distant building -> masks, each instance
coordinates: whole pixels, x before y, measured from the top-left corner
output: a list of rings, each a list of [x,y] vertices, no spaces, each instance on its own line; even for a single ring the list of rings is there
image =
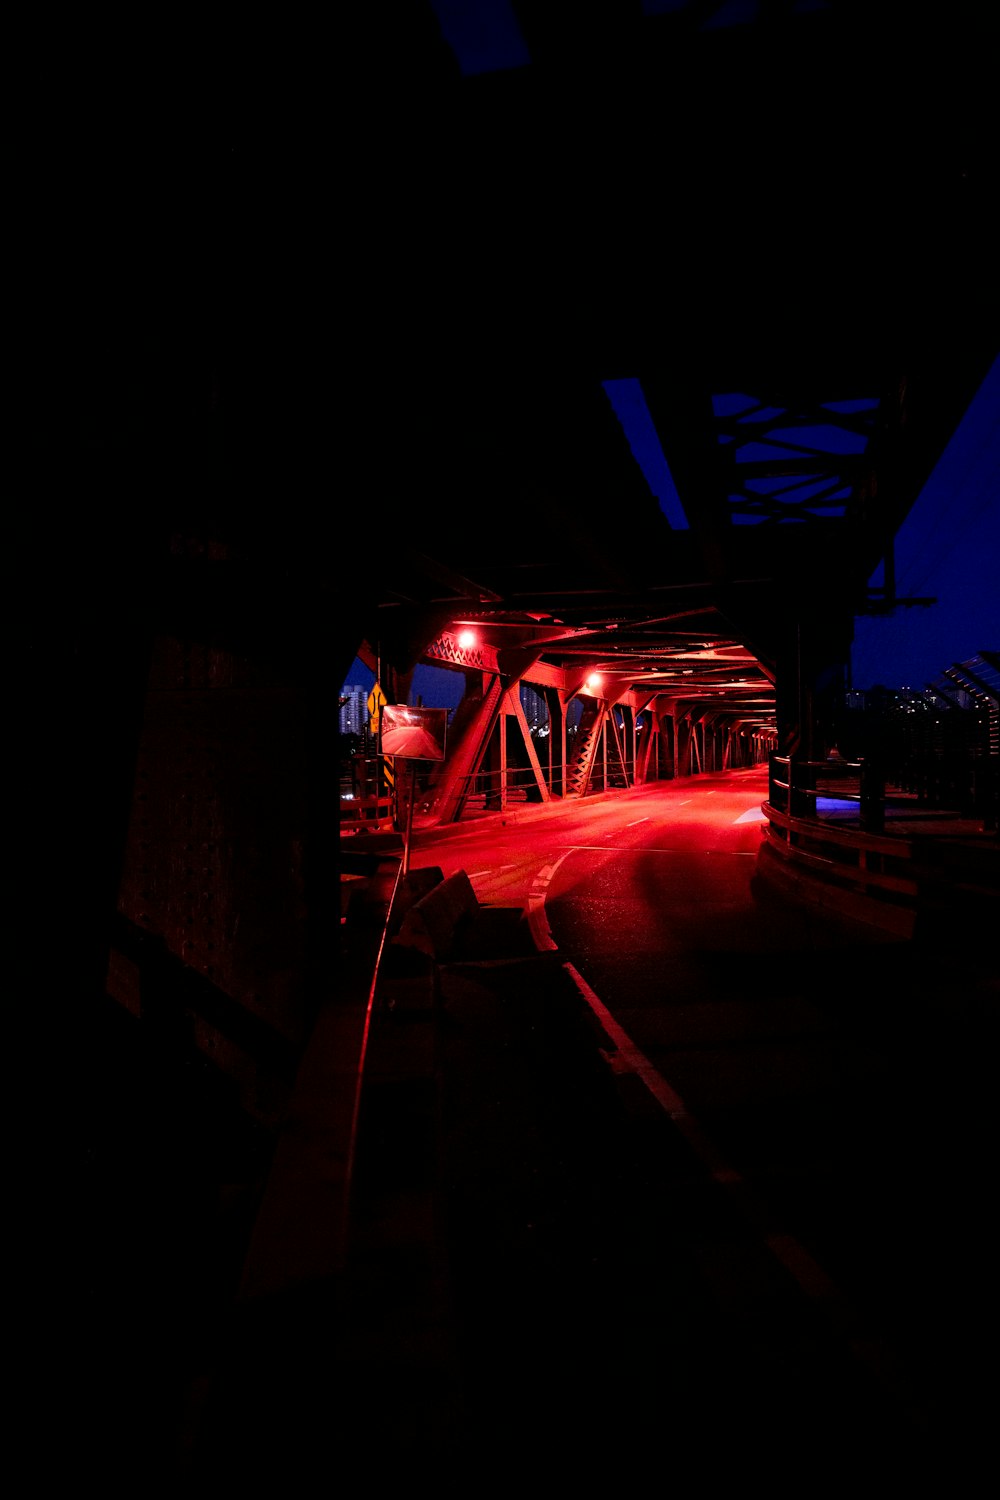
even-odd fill
[[[543,733],[547,734],[549,729],[549,717],[548,708],[544,697],[527,684],[521,684],[520,694],[522,705],[529,728],[533,734]]]
[[[342,734],[362,735],[366,726],[368,718],[367,702],[368,690],[363,685],[345,684],[341,691],[340,698],[339,729]]]

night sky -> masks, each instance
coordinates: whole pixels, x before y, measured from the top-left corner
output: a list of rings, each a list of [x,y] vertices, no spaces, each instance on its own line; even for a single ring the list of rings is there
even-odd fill
[[[864,691],[876,686],[923,689],[955,663],[967,661],[984,650],[1000,651],[1000,361],[998,357],[896,538],[897,595],[936,599],[930,606],[899,607],[892,615],[857,618],[851,658],[851,684]],[[456,673],[419,668],[413,687],[430,706],[453,706],[462,684]],[[358,663],[350,681],[370,685],[371,675]]]
[[[940,677],[945,669],[987,650],[1000,650],[1000,358],[997,359],[896,538],[896,585],[898,597],[934,597],[937,602],[931,606],[900,608],[892,616],[857,619],[851,664],[853,688],[866,689],[876,686],[923,688]]]

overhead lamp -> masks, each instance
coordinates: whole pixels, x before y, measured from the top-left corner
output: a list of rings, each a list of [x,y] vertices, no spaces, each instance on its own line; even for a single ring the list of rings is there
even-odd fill
[[[586,687],[592,692],[596,692],[602,684],[603,680],[603,675],[597,672],[591,672],[586,679]]]
[[[470,649],[477,644],[478,638],[475,631],[467,628],[459,632],[458,641],[460,648],[465,649]]]

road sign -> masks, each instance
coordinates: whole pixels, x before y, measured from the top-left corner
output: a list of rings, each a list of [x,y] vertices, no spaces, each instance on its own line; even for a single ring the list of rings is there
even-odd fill
[[[370,718],[370,728],[373,735],[378,735],[381,710],[388,702],[377,680],[367,698],[367,706]]]

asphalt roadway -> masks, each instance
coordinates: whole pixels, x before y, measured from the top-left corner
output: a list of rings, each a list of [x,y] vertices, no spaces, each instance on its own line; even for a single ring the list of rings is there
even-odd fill
[[[957,929],[916,944],[778,900],[754,879],[766,775],[756,770],[637,790],[556,809],[526,807],[441,829],[416,826],[408,853],[412,880],[464,870],[486,917],[479,955],[423,968],[403,949],[388,950],[367,1044],[347,1273],[227,1312],[226,1291],[244,1244],[254,1195],[219,1190],[205,1109],[180,1111],[174,1075],[164,1080],[114,1017],[89,1063],[88,1092],[105,1128],[91,1133],[80,1193],[66,1204],[79,1248],[98,1208],[105,1223],[89,1263],[87,1297],[67,1283],[56,1387],[40,1342],[33,1390],[64,1436],[44,1461],[128,1494],[306,1494],[400,1482],[450,1494],[656,1484],[711,1493],[732,1482],[792,1494],[934,1482],[957,1495],[977,1493],[992,1463],[996,1402],[995,1070],[998,985],[994,933]],[[400,837],[383,831],[366,846],[401,853]]]
[[[814,1494],[828,1482],[924,1484],[933,1472],[959,1491],[975,1484],[992,1445],[996,1400],[995,1060],[998,987],[990,934],[951,933],[943,943],[915,943],[777,899],[755,879],[763,772],[732,773],[591,802],[573,816],[536,808],[412,836],[410,868],[465,869],[485,906],[516,916],[492,962],[443,964],[431,1042],[426,1012],[403,1003],[376,1016],[359,1162],[357,1279],[350,1305],[357,1320],[339,1398],[351,1430],[389,1462],[430,1464],[443,1483],[610,1481],[651,1472],[699,1480],[742,1478]],[[422,1046],[427,1061],[405,1076]]]

